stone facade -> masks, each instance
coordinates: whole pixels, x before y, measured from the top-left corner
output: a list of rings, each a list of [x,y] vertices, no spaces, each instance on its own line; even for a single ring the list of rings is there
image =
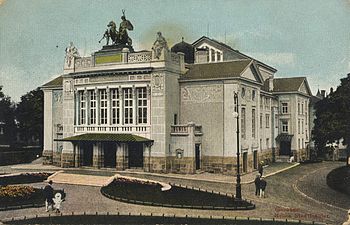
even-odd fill
[[[96,168],[113,167],[117,170],[138,169],[149,172],[164,173],[170,172],[188,174],[203,171],[213,173],[236,174],[238,146],[240,153],[241,173],[248,173],[257,169],[257,164],[262,161],[270,164],[281,152],[278,138],[283,132],[281,121],[288,121],[289,129],[287,133],[292,137],[290,151],[298,161],[305,157],[305,145],[300,143],[306,143],[309,138],[308,108],[303,108],[303,112],[295,111],[298,105],[307,105],[310,93],[306,80],[300,80],[301,84],[292,90],[280,88],[289,86],[274,82],[275,69],[209,38],[203,37],[192,44],[195,49],[201,49],[200,54],[206,53],[208,57],[195,57],[194,65],[184,64],[184,53],[176,53],[163,49],[160,58],[155,57],[151,51],[130,52],[125,49],[122,51],[111,48],[101,50],[88,57],[74,58],[70,68],[66,67],[60,77],[42,87],[44,91],[44,163],[64,167],[73,167],[88,166]],[[110,135],[127,133],[138,140],[113,139]],[[105,138],[88,140],[78,139],[87,134],[103,134]],[[290,113],[282,113],[282,105],[286,100],[289,104]],[[298,121],[304,121],[302,129]],[[116,162],[107,162],[109,157]]]

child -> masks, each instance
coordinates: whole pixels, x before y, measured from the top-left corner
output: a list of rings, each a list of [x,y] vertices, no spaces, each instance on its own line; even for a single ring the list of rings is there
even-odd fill
[[[58,192],[57,194],[56,192],[54,199],[53,197],[54,207],[55,208],[57,213],[60,213],[60,208],[62,200],[63,202],[62,198],[62,194]]]

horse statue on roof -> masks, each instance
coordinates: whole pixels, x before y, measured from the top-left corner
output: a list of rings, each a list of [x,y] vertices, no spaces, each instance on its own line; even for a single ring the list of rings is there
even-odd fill
[[[105,38],[106,38],[106,45],[109,45],[109,40],[111,39],[114,45],[126,45],[131,47],[132,45],[132,40],[128,35],[128,30],[132,31],[134,28],[130,21],[126,19],[125,12],[125,10],[122,10],[123,15],[121,17],[122,21],[120,24],[119,29],[117,32],[116,24],[114,21],[110,21],[108,25],[106,26],[108,27],[99,43]]]

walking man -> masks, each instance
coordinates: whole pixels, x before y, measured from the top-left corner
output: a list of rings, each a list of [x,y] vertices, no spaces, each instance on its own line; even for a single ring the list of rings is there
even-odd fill
[[[263,166],[264,162],[262,161],[261,161],[258,166],[258,173],[259,171],[261,178],[263,175]]]
[[[254,181],[255,185],[255,195],[258,196],[259,196],[260,192],[260,175],[257,175]]]
[[[54,191],[52,187],[52,183],[53,183],[51,179],[48,183],[49,184],[45,186],[43,192],[45,199],[45,201],[46,213],[47,211],[48,213],[50,206],[53,211],[53,205]]]
[[[263,178],[261,178],[260,181],[260,198],[265,198],[265,191],[267,184],[266,180]]]

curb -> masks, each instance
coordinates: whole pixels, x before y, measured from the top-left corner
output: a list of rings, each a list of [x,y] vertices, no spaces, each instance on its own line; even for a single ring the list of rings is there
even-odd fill
[[[178,179],[187,180],[201,181],[213,183],[232,184],[236,184],[236,182],[231,182],[216,180],[210,180],[197,178],[187,177],[181,177],[168,174],[169,175],[157,174],[153,173],[137,172],[119,171],[116,173],[123,174],[128,174],[132,175],[133,174],[148,175],[156,177],[170,178],[174,178]],[[290,166],[274,172],[263,176],[264,178],[275,175],[300,165],[300,163],[297,163]],[[250,181],[241,182],[241,184],[250,184],[254,182],[254,180],[248,180]],[[231,177],[236,177],[234,176],[233,176]]]
[[[292,186],[293,190],[295,191],[303,197],[315,202],[319,204],[334,208],[343,211],[348,212],[348,209],[346,209],[336,206],[333,205],[325,202],[322,202],[313,198],[310,196],[309,196],[300,190],[297,186],[298,182],[303,179],[308,175],[311,175],[309,174],[305,174],[295,182]],[[315,170],[311,173],[314,173],[318,171],[318,168],[317,170]],[[320,169],[322,169],[321,167]]]

